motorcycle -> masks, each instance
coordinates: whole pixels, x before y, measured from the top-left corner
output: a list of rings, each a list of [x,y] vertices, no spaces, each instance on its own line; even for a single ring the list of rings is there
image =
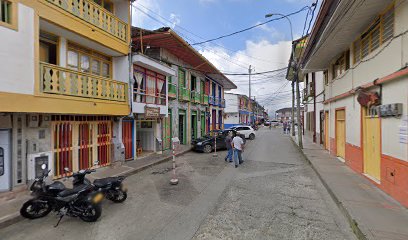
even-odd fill
[[[35,219],[44,217],[54,210],[60,217],[57,223],[54,227],[57,227],[64,216],[67,215],[73,217],[78,217],[86,222],[95,222],[101,216],[102,210],[100,203],[103,199],[103,194],[95,190],[93,186],[84,184],[79,186],[75,186],[71,189],[65,187],[63,183],[59,181],[55,181],[51,184],[46,185],[45,180],[51,170],[45,170],[47,166],[44,164],[40,167],[43,169],[43,173],[41,177],[35,179],[30,188],[33,198],[24,203],[20,211],[21,216],[30,219]]]
[[[105,178],[97,179],[92,183],[86,177],[86,175],[96,171],[97,170],[91,169],[87,169],[85,170],[81,170],[73,174],[73,187],[79,187],[83,185],[89,185],[93,186],[95,191],[98,191],[104,194],[105,198],[114,202],[119,203],[124,202],[127,198],[127,190],[124,185],[123,181],[127,176],[109,177]],[[64,170],[69,172],[69,168]]]

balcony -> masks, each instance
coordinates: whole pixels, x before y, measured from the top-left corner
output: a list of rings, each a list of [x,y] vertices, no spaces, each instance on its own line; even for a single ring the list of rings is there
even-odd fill
[[[176,84],[170,83],[168,83],[168,97],[173,99],[177,98],[177,88]]]
[[[201,95],[201,104],[204,105],[208,105],[209,103],[209,96],[205,94]]]
[[[47,63],[41,62],[40,65],[40,82],[41,84],[40,89],[43,93],[77,97],[82,98],[97,99],[121,102],[127,102],[127,92],[128,87],[127,83],[122,82],[87,73],[72,70]]]
[[[123,21],[117,17],[107,10],[90,0],[44,0],[50,3],[77,17],[90,24],[100,29],[104,32],[115,37],[120,40],[124,43],[128,43],[128,24]]]
[[[209,96],[209,104],[211,105],[215,105],[215,97],[213,96]]]
[[[179,87],[179,100],[182,101],[190,101],[190,92],[187,88],[183,87]]]
[[[195,91],[191,91],[191,102],[196,103],[200,103],[201,94],[200,93]]]

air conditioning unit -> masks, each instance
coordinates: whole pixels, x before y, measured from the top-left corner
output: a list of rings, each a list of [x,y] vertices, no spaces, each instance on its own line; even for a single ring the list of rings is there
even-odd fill
[[[27,123],[28,127],[33,128],[39,127],[39,121],[40,121],[39,119],[40,115],[38,114],[29,114],[28,117],[28,119]]]

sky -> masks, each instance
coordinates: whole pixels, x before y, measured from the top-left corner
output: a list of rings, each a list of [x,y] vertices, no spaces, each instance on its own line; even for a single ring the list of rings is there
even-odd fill
[[[317,0],[136,0],[133,4],[132,25],[152,30],[165,26],[170,27],[191,44],[214,38],[240,30],[266,21],[265,14],[272,13],[289,14],[310,5]],[[193,46],[222,72],[233,73],[247,73],[250,64],[255,74],[267,71],[279,69],[287,66],[291,50],[291,34],[288,19],[281,19],[266,24],[248,31],[212,42]],[[251,94],[256,100],[268,110],[272,118],[277,109],[291,106],[291,88],[289,82],[285,79],[286,69],[275,73],[252,75]],[[292,23],[294,39],[301,38],[308,10],[306,10],[289,17]],[[248,76],[227,76],[239,87],[231,92],[244,94],[248,95],[249,91]],[[318,7],[314,15],[318,14]]]

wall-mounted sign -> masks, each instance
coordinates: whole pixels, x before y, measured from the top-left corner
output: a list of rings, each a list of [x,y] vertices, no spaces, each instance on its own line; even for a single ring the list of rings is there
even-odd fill
[[[143,117],[148,118],[159,118],[160,116],[160,108],[152,107],[145,106],[145,116]]]
[[[398,117],[402,115],[402,103],[393,103],[395,104],[391,104],[381,105],[379,107],[379,115],[382,117]]]

